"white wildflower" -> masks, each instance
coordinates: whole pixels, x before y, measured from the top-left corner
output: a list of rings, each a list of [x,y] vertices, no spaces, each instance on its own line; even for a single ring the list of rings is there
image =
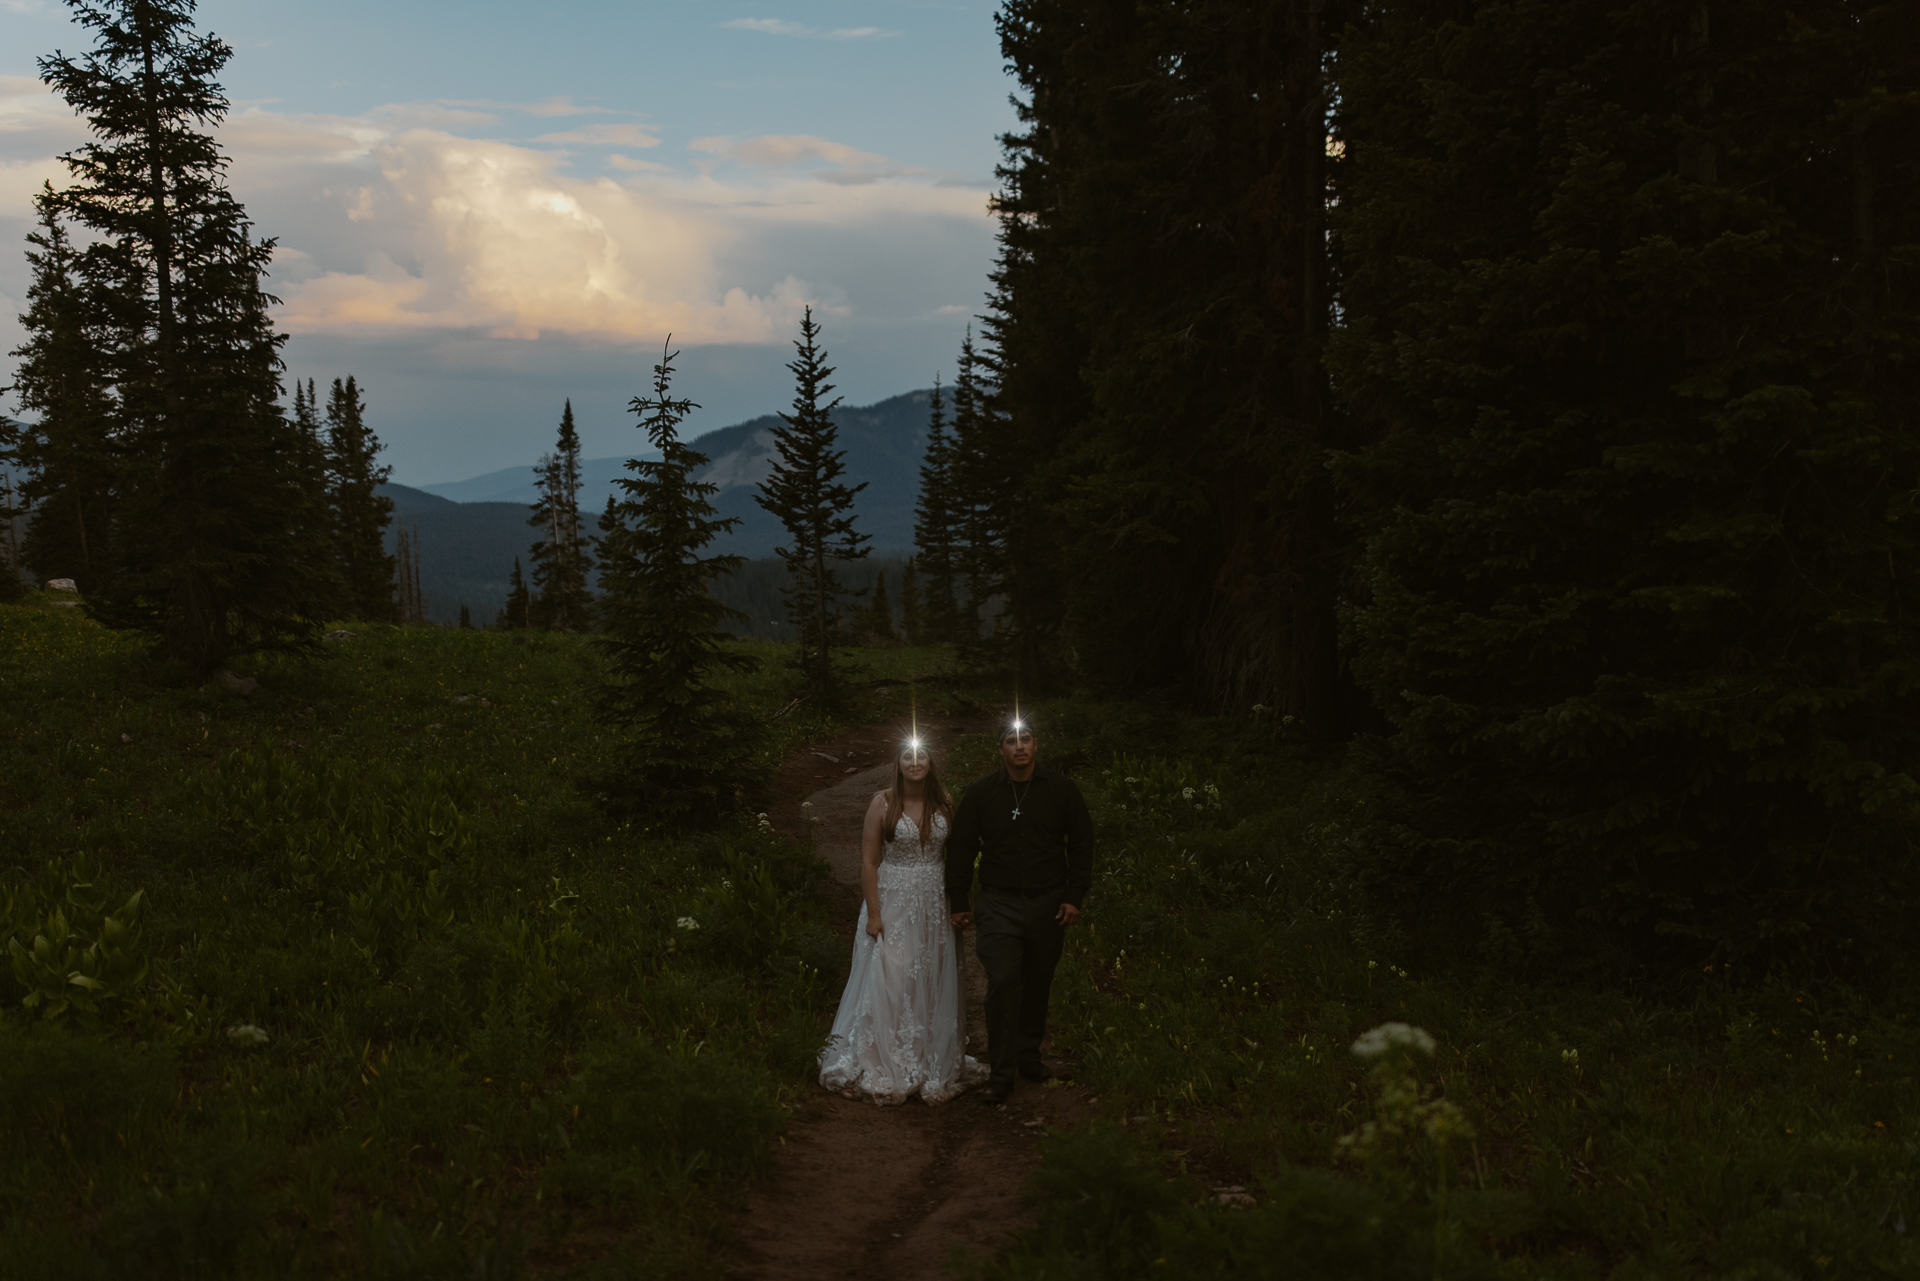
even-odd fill
[[[694,918],[690,916],[680,916],[676,922],[676,927],[685,931],[693,931],[700,928],[698,921]]]
[[[1562,1051],[1561,1056],[1563,1063],[1573,1066],[1578,1066],[1579,1058],[1579,1053],[1577,1049],[1570,1048]]]
[[[1437,1045],[1432,1036],[1423,1029],[1400,1022],[1390,1022],[1378,1026],[1361,1035],[1350,1048],[1356,1056],[1366,1059],[1377,1058],[1395,1048],[1414,1049],[1431,1056]]]
[[[265,1044],[269,1039],[268,1033],[261,1027],[251,1024],[241,1024],[230,1027],[227,1031],[228,1038],[238,1045],[256,1045]]]

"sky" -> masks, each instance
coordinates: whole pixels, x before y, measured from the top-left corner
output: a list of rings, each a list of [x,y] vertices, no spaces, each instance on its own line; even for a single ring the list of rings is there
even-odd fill
[[[271,281],[292,378],[356,377],[399,483],[442,483],[532,461],[552,444],[564,398],[571,398],[588,457],[629,453],[641,443],[626,402],[646,390],[668,332],[680,353],[673,392],[699,402],[689,436],[785,407],[793,388],[786,365],[803,306],[812,305],[847,404],[867,404],[950,375],[965,325],[982,311],[995,244],[988,209],[1000,135],[1016,126],[989,0],[640,0],[530,4],[472,0],[202,0],[199,22],[235,49],[221,79],[234,109],[218,136],[232,163],[228,180],[262,235],[278,239]],[[37,79],[36,56],[85,51],[90,39],[55,0],[0,0],[0,350],[20,346],[32,193],[66,173],[55,157],[85,140],[85,125]],[[0,355],[0,385],[15,363]]]

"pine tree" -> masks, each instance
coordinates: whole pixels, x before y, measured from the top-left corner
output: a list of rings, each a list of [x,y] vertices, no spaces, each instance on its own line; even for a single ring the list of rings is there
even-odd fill
[[[595,713],[627,736],[623,767],[602,780],[603,793],[617,809],[637,810],[662,825],[721,822],[752,785],[761,728],[714,679],[725,673],[751,671],[755,661],[731,647],[720,625],[745,616],[713,599],[707,585],[716,575],[733,572],[744,562],[740,556],[702,554],[712,540],[736,527],[738,518],[718,518],[710,501],[718,487],[693,479],[709,459],[680,440],[679,426],[697,405],[670,395],[675,353],[668,352],[654,368],[653,394],[630,402],[659,458],[630,460],[617,484],[623,496],[602,519],[600,632],[595,639],[606,658],[608,676],[595,691]]]
[[[8,603],[20,599],[26,592],[21,575],[18,522],[12,468],[13,451],[17,446],[20,425],[0,415],[0,523],[0,566],[0,603]]]
[[[326,408],[330,499],[333,513],[335,544],[345,585],[346,607],[352,617],[380,622],[395,617],[392,587],[395,577],[394,560],[385,553],[385,533],[392,520],[393,501],[377,492],[391,474],[390,467],[375,465],[383,444],[365,422],[365,404],[352,374],[344,380],[333,379]],[[308,398],[310,406],[315,398],[309,381]]]
[[[499,630],[520,630],[530,627],[530,596],[523,574],[520,558],[516,555],[510,577],[508,596],[493,625]]]
[[[897,639],[893,623],[892,609],[886,586],[885,572],[881,571],[877,576],[870,607],[866,615],[865,629],[871,643],[891,643]]]
[[[901,578],[902,636],[911,646],[925,643],[918,580],[915,559],[910,556],[903,567]]]
[[[326,617],[351,616],[345,576],[341,571],[337,523],[330,503],[324,496],[315,501],[311,496],[328,494],[333,480],[328,440],[322,428],[312,379],[302,383],[296,378],[292,424],[296,448],[289,462],[299,477],[302,492],[310,497],[302,509],[308,545],[304,554],[329,566],[323,577],[329,589],[324,596]]]
[[[192,32],[193,0],[122,0],[103,9],[70,0],[77,21],[94,32],[96,46],[82,59],[57,54],[38,63],[42,76],[88,123],[94,139],[62,158],[75,181],[47,197],[49,210],[91,232],[84,271],[103,319],[98,353],[117,390],[115,445],[119,460],[113,571],[89,599],[90,609],[114,624],[145,630],[180,670],[201,674],[246,649],[313,645],[336,588],[324,536],[324,497],[303,487],[297,434],[280,407],[281,336],[272,329],[261,281],[273,256],[273,241],[254,241],[245,213],[223,184],[224,159],[210,134],[229,106],[214,78],[232,51],[216,38]]]
[[[1473,8],[1402,0],[1342,38],[1341,130],[1351,171],[1339,212],[1345,327],[1334,350],[1335,385],[1374,440],[1342,466],[1368,546],[1368,590],[1351,615],[1359,671],[1394,725],[1378,764],[1395,786],[1373,840],[1377,892],[1440,948],[1470,943],[1488,919],[1527,919],[1561,963],[1613,956],[1684,965],[1761,950],[1910,955],[1920,891],[1912,819],[1920,746],[1920,518],[1910,498],[1920,461],[1920,279],[1920,190],[1912,140],[1920,69],[1911,15],[1828,0],[1743,6],[1739,23],[1709,30],[1706,5],[1622,7],[1599,0]]]
[[[468,605],[463,601],[459,606],[458,623],[458,628],[464,630],[473,630],[474,626]]]
[[[779,450],[755,500],[784,524],[789,544],[774,550],[788,568],[790,580],[782,595],[799,641],[794,661],[813,695],[831,701],[838,699],[842,677],[831,654],[842,627],[841,599],[859,594],[840,585],[835,564],[868,556],[867,537],[854,529],[853,503],[865,483],[850,487],[842,483],[844,451],[836,449],[837,429],[831,416],[840,399],[824,400],[834,387],[826,381],[833,373],[817,343],[819,328],[806,308],[794,360],[788,364],[797,385],[791,413],[781,415],[784,425],[772,430]]]
[[[919,471],[920,487],[916,502],[914,531],[916,558],[925,575],[924,626],[927,639],[940,644],[959,640],[958,610],[956,600],[957,532],[955,514],[953,443],[947,429],[945,398],[937,376],[930,397],[927,438]]]
[[[18,493],[19,505],[35,513],[20,549],[22,567],[31,567],[38,578],[72,577],[87,594],[112,575],[115,495],[120,467],[115,451],[115,404],[110,363],[104,357],[99,291],[87,275],[98,263],[75,251],[48,187],[34,200],[40,226],[27,238],[33,247],[25,256],[34,274],[22,323],[29,340],[13,353],[19,360],[13,389],[22,407],[36,415],[36,421],[19,426],[9,456],[25,474]]]
[[[1007,0],[998,13],[1003,52],[1023,91],[995,199],[1000,245],[987,331],[996,415],[1017,430],[1005,446],[1013,462],[1002,588],[1023,685],[1072,661],[1084,680],[1120,689],[1182,684],[1227,706],[1274,705],[1334,738],[1353,724],[1359,701],[1336,650],[1336,607],[1353,592],[1354,537],[1340,522],[1326,454],[1349,443],[1344,419],[1330,403],[1321,359],[1330,311],[1328,116],[1339,95],[1326,81],[1328,40],[1371,8],[1344,0],[1195,0],[1175,6],[1092,5],[1079,0]]]
[[[528,523],[545,535],[532,547],[535,625],[558,631],[584,630],[591,622],[592,598],[587,585],[591,563],[577,499],[582,485],[581,448],[569,400],[565,404],[554,452],[544,456],[536,470],[536,487],[540,494]]]
[[[402,625],[417,624],[423,620],[419,582],[417,528],[410,531],[404,523],[396,528],[396,548],[393,559],[396,567],[393,589],[397,599],[397,618]]]
[[[958,609],[955,637],[966,657],[974,663],[990,662],[1002,655],[1001,637],[981,638],[985,611],[1003,597],[1007,587],[1008,547],[1012,505],[1019,479],[1014,473],[1014,452],[991,402],[988,363],[975,347],[970,325],[963,340],[953,391],[953,441],[949,474],[956,577],[965,579],[965,599]]]

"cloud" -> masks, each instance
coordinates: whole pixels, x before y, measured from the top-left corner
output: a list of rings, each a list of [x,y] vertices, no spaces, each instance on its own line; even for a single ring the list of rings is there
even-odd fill
[[[583,114],[604,114],[612,112],[610,108],[575,106],[569,98],[560,97],[550,99],[542,103],[519,108],[529,114],[544,117],[556,117]]]
[[[781,342],[806,304],[855,320],[924,314],[935,298],[914,299],[893,260],[918,261],[925,245],[947,244],[969,264],[991,240],[985,195],[908,175],[880,179],[883,157],[814,135],[705,138],[693,143],[695,162],[665,154],[656,131],[636,123],[601,123],[527,142],[491,136],[495,115],[438,103],[395,103],[355,116],[279,112],[259,105],[230,116],[219,138],[231,158],[230,182],[263,233],[279,240],[269,288],[284,300],[277,317],[288,331],[364,344],[411,333],[428,342],[558,337],[598,345],[653,345],[668,332],[687,347]],[[22,235],[34,189],[65,174],[52,155],[85,135],[77,120],[36,81],[0,81],[0,230]],[[647,151],[658,160],[598,152],[590,165],[547,144],[581,142]],[[0,282],[11,293],[23,278],[15,260]],[[923,287],[952,298],[949,282]]]
[[[637,172],[670,172],[670,167],[656,162],[638,159],[620,154],[614,153],[606,156],[605,161],[608,165],[624,171]]]
[[[804,271],[773,265],[755,246],[769,236],[858,233],[861,225],[929,219],[938,224],[985,221],[983,197],[924,184],[885,184],[853,191],[809,177],[734,184],[623,156],[612,166],[626,178],[572,176],[561,155],[502,140],[464,138],[440,130],[410,129],[388,136],[357,163],[343,156],[327,167],[376,173],[331,187],[341,219],[357,228],[363,252],[358,262],[329,261],[324,270],[282,286],[282,322],[294,333],[378,330],[462,330],[521,340],[556,334],[606,342],[654,342],[670,330],[685,345],[776,342],[796,324],[802,306],[842,292],[832,281],[809,283]],[[821,139],[745,146],[744,156],[865,159],[866,153]],[[729,263],[757,257],[762,260],[745,279]],[[314,131],[331,138],[338,129],[316,120]],[[236,156],[236,187],[249,168]]]
[[[659,139],[648,132],[649,126],[634,124],[596,124],[579,129],[542,135],[536,138],[535,142],[649,148],[659,145]]]
[[[887,158],[810,135],[762,135],[749,138],[722,136],[696,138],[687,144],[690,150],[716,155],[747,166],[767,168],[782,167],[806,160],[819,159],[840,165],[882,163]]]
[[[851,40],[892,37],[900,33],[873,27],[843,28],[824,30],[785,20],[769,18],[736,18],[721,24],[723,28],[750,31],[808,39]]]

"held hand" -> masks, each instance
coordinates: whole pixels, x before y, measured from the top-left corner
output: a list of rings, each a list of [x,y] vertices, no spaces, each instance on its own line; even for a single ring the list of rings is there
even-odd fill
[[[957,930],[963,930],[971,927],[973,923],[972,914],[968,912],[959,912],[950,914],[950,924]]]
[[[1075,923],[1081,914],[1081,909],[1069,903],[1062,903],[1056,915],[1056,921],[1069,926]]]
[[[877,915],[869,915],[865,928],[869,937],[880,938],[883,934],[883,926]]]

